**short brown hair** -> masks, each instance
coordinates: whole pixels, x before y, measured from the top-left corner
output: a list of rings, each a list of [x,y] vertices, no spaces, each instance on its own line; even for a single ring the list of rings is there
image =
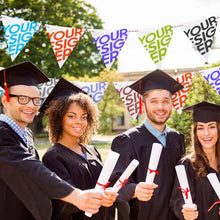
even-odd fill
[[[48,108],[46,109],[45,113],[48,117],[47,130],[48,128],[50,142],[53,144],[57,142],[60,138],[62,131],[62,124],[63,118],[67,111],[69,107],[72,103],[77,103],[81,108],[87,112],[87,127],[83,135],[78,139],[78,143],[84,144],[88,144],[91,139],[92,134],[95,134],[97,131],[99,123],[99,111],[97,107],[97,105],[88,95],[81,93],[77,93],[79,94],[72,94],[70,97],[66,98],[62,98],[56,99],[51,101]]]

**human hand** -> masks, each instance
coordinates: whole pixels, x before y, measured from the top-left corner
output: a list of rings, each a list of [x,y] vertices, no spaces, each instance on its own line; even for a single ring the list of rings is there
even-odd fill
[[[94,189],[88,190],[82,190],[75,188],[71,194],[69,195],[70,197],[68,202],[69,202],[78,207],[79,209],[89,213],[94,214],[98,212],[101,205],[102,205],[103,199],[104,198],[103,193],[98,191]]]
[[[198,215],[197,207],[196,204],[192,204],[190,207],[188,204],[184,204],[182,208],[182,212],[185,220],[192,220],[197,219]]]
[[[108,207],[112,206],[116,199],[118,195],[118,193],[113,192],[109,191],[112,189],[110,188],[106,188],[108,189],[105,189],[103,193],[104,193],[104,197],[103,199],[102,206]]]
[[[154,190],[154,189],[158,187],[158,185],[157,185],[153,183],[154,184],[150,184],[143,182],[139,182],[141,183],[137,184],[133,198],[136,198],[141,201],[149,201],[151,198],[153,194]]]

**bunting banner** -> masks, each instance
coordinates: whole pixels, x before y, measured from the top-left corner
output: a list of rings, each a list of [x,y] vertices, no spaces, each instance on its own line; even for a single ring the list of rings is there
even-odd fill
[[[41,97],[46,98],[47,98],[47,97],[50,93],[59,80],[54,78],[50,78],[50,81],[48,82],[39,84],[38,87],[40,94]]]
[[[146,29],[138,30],[138,36],[141,43],[144,47],[147,52],[148,50],[148,52],[150,56],[153,61],[157,66],[159,68],[161,67],[163,60],[166,54],[173,34],[173,30],[171,25],[169,25],[156,29]]]
[[[93,38],[98,50],[107,69],[109,70],[122,49],[128,37],[128,30],[126,29],[121,29],[117,30],[110,31],[104,30],[90,30],[91,34],[92,34]]]
[[[131,32],[137,32],[139,40],[153,61],[157,66],[160,69],[165,57],[173,35],[173,29],[175,28],[182,27],[182,30],[191,42],[196,50],[207,60],[213,43],[217,27],[217,21],[220,17],[212,16],[208,18],[200,21],[187,23],[174,26],[168,25],[158,28],[130,30],[124,28],[120,29],[112,30],[94,29],[86,30],[79,28],[73,28],[51,25],[42,26],[46,28],[54,53],[59,66],[61,68],[75,47],[79,42],[84,32],[90,32],[106,67],[109,70],[122,49],[128,37]],[[14,60],[41,26],[39,23],[26,21],[19,18],[14,18],[3,15],[1,15],[6,40],[12,61]]]
[[[139,113],[139,95],[136,91],[132,90],[129,86],[130,85],[134,82],[132,81],[128,81],[130,82],[113,82],[113,84],[119,95],[124,104],[133,120],[135,120],[137,116]]]
[[[11,57],[12,61],[13,61],[26,45],[36,32],[39,30],[40,24],[39,24],[35,22],[29,22],[19,18],[13,18],[6,16],[1,15],[3,16],[1,16],[6,39],[8,46],[9,53]]]
[[[220,96],[220,67],[217,67],[213,68],[200,71],[198,72],[203,75],[203,76],[207,81],[218,93]]]
[[[4,93],[4,89],[0,87],[0,98]]]
[[[182,27],[183,32],[184,32],[193,45],[206,60],[208,60],[209,54],[213,41],[217,26],[217,18],[214,16],[212,16],[202,21],[185,24]]]
[[[91,96],[94,102],[98,104],[101,100],[107,88],[109,83],[107,82],[85,82],[73,81],[69,81],[80,88]],[[45,83],[39,84],[38,88],[39,88],[40,93],[41,97],[46,98],[50,93],[58,81],[58,79],[52,78],[50,78],[50,81]]]
[[[187,73],[174,77],[176,80],[184,86],[185,87],[174,94],[172,96],[172,100],[173,106],[178,113],[181,114],[186,100],[187,98],[188,93],[190,89],[192,81],[194,74],[189,72],[190,73]]]
[[[58,26],[50,25],[46,25],[46,29],[52,46],[56,59],[60,68],[62,67],[66,60],[69,56],[79,41],[84,32],[84,30],[80,28],[71,28]]]
[[[86,82],[72,81],[73,85],[74,84],[90,95],[94,99],[92,100],[98,104],[101,100],[107,88],[109,83],[107,82]]]

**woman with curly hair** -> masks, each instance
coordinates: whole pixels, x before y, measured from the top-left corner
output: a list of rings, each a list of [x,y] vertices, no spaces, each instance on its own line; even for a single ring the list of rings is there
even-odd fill
[[[213,206],[210,210],[210,208],[218,199],[218,198],[207,177],[207,174],[215,172],[220,180],[220,114],[220,105],[218,105],[203,101],[192,106],[185,108],[184,111],[189,112],[193,112],[193,130],[192,135],[193,143],[192,152],[184,157],[181,162],[185,167],[191,195],[194,205],[190,207],[184,204],[184,200],[180,189],[177,188],[181,185],[176,178],[170,203],[172,208],[178,219],[193,220],[193,219],[206,220],[220,220],[220,214],[218,205]]]
[[[102,168],[102,162],[101,157],[96,148],[89,144],[92,135],[97,131],[99,112],[96,104],[88,95],[84,94],[82,90],[75,86],[71,83],[62,78],[61,78],[43,104],[39,111],[47,115],[48,119],[47,128],[49,132],[49,138],[53,146],[49,148],[43,157],[43,162],[47,167],[58,175],[61,179],[65,180],[77,188],[84,190],[94,188]],[[58,200],[53,200],[53,207],[52,220],[58,220],[87,219],[83,212],[79,210],[75,207],[67,203],[62,202]],[[105,190],[106,197],[103,201],[102,206],[97,214],[93,215],[91,219],[98,219],[102,220],[111,218],[108,215],[109,210],[104,207],[111,207],[116,198],[117,194]]]

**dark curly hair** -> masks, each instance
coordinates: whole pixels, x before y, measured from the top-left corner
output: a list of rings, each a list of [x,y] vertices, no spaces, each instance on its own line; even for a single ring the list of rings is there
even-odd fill
[[[66,113],[68,110],[69,106],[73,103],[77,103],[83,110],[87,112],[87,127],[83,135],[78,139],[78,143],[84,144],[88,144],[90,142],[92,134],[95,134],[97,131],[99,123],[99,111],[97,107],[97,105],[88,95],[81,93],[77,93],[79,94],[73,94],[69,97],[65,98],[60,98],[52,100],[49,104],[49,106],[44,113],[48,116],[47,129],[49,133],[49,138],[51,143],[53,144],[57,142],[60,138],[62,131],[62,124],[63,118]]]
[[[191,150],[192,151],[191,154],[186,157],[191,161],[191,162],[195,170],[197,170],[197,176],[202,177],[206,177],[208,173],[208,171],[209,161],[204,152],[202,148],[201,144],[198,139],[198,137],[196,133],[197,127],[198,122],[194,122],[192,132],[193,146]],[[217,123],[218,135],[218,139],[216,143],[216,155],[218,170],[220,169],[220,143],[219,139],[220,137],[220,124],[218,121]]]

